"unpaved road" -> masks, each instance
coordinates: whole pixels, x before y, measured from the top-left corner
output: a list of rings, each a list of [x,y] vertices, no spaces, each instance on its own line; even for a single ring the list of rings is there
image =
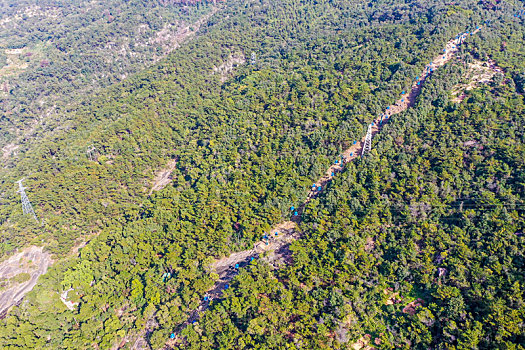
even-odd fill
[[[6,311],[13,305],[17,304],[24,296],[28,292],[35,286],[39,276],[45,273],[52,262],[50,255],[46,252],[44,252],[42,247],[31,246],[16,254],[0,264],[0,279],[9,279],[21,273],[29,273],[31,277],[29,280],[23,283],[17,283],[11,282],[6,289],[0,293],[0,315],[5,315]]]

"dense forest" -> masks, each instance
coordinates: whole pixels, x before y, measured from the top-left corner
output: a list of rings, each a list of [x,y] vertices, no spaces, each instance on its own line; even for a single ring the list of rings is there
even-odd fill
[[[375,348],[443,348],[521,349],[525,343],[523,286],[525,263],[525,162],[524,101],[511,86],[501,86],[471,93],[462,105],[444,102],[431,92],[451,87],[450,78],[454,76],[454,67],[436,74],[424,90],[415,109],[394,118],[375,141],[375,148],[367,158],[349,165],[321,196],[308,205],[302,226],[303,238],[292,245],[293,264],[273,273],[263,262],[241,272],[224,295],[224,299],[213,305],[200,322],[185,330],[187,349],[284,348],[291,343],[300,348],[346,348],[361,338]]]
[[[61,0],[29,1],[9,0],[0,3],[0,113],[0,148],[13,144],[25,150],[44,134],[54,133],[63,120],[63,116],[76,108],[70,105],[87,93],[120,81],[164,57],[198,29],[200,20],[211,12],[212,8],[204,3],[193,6],[183,6],[154,1],[91,1],[81,0],[71,1]]]
[[[351,16],[349,6],[325,4],[304,6],[300,16],[312,20],[284,30],[298,15],[291,10],[278,13],[271,3],[256,4],[239,15],[234,2],[219,15],[212,18],[208,28],[197,38],[172,54],[167,60],[77,105],[74,112],[61,118],[63,131],[54,133],[23,155],[16,167],[5,170],[1,185],[4,198],[0,213],[4,238],[0,250],[7,252],[30,241],[45,240],[53,252],[61,254],[69,250],[77,238],[97,233],[112,222],[139,215],[155,172],[170,159],[178,160],[173,175],[175,188],[192,193],[186,197],[190,208],[199,190],[208,193],[209,186],[225,188],[215,193],[229,215],[220,217],[242,226],[236,235],[248,235],[246,245],[286,213],[288,207],[305,196],[305,190],[346,144],[362,134],[363,125],[408,84],[444,42],[468,24],[458,15],[447,20],[452,23],[447,30],[435,30],[436,24],[409,25],[409,17],[396,24],[389,20],[376,21],[380,29],[367,28],[342,31],[344,27],[358,27],[367,17]],[[12,186],[22,176],[26,176],[29,195],[44,223],[43,228],[24,219],[17,204],[19,199]],[[236,77],[225,81],[215,70],[236,55],[249,56],[252,51],[258,54],[257,65],[244,64],[236,69]],[[234,231],[218,232],[224,241],[220,249],[229,251],[227,241]],[[209,222],[204,216],[205,211],[214,212],[206,205],[192,221]],[[377,60],[378,55],[388,57],[389,61]],[[420,17],[428,13],[420,8]],[[93,146],[96,150],[91,154],[86,154]],[[314,17],[321,10],[324,17]],[[357,22],[350,26],[349,17]]]
[[[399,96],[450,38],[486,22],[484,30],[466,42],[455,61],[438,70],[425,84],[414,108],[395,116],[374,139],[372,154],[347,166],[319,197],[307,204],[300,227],[301,238],[291,245],[291,264],[275,270],[262,259],[241,270],[221,300],[214,301],[198,322],[184,329],[170,347],[204,349],[352,348],[357,341],[377,348],[522,349],[525,342],[523,289],[524,251],[525,142],[523,87],[525,74],[523,18],[514,16],[523,4],[459,1],[453,5],[439,2],[386,0],[367,3],[348,1],[239,1],[226,1],[192,39],[152,67],[78,101],[61,117],[61,128],[20,153],[18,162],[1,171],[0,252],[4,257],[18,247],[42,242],[59,260],[20,305],[0,322],[0,341],[5,348],[67,349],[129,347],[127,341],[153,323],[145,341],[154,349],[161,349],[213,286],[218,276],[209,267],[214,258],[249,248],[275,224],[291,216],[289,207],[303,202],[311,185],[352,141],[362,138],[366,125]],[[462,104],[451,101],[450,91],[466,72],[468,60],[492,58],[506,73],[485,87],[468,92]],[[23,216],[13,182],[23,176],[40,223]],[[171,184],[148,197],[154,175],[171,160],[176,161]],[[90,240],[77,257],[63,258],[76,243]],[[66,290],[75,307],[70,311],[59,297]]]

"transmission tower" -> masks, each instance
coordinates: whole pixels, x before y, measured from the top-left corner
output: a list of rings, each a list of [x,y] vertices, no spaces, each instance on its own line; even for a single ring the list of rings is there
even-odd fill
[[[96,150],[96,149],[93,145],[91,146],[86,151],[86,153],[88,157],[91,161],[94,161],[94,159],[93,155]]]
[[[362,152],[362,156],[363,156],[371,151],[372,132],[372,124],[369,124],[363,147]]]
[[[251,54],[251,64],[254,65],[256,64],[256,54],[257,53],[253,52]]]
[[[18,183],[19,187],[18,193],[22,194],[21,195],[21,200],[22,204],[23,214],[28,214],[32,215],[34,219],[38,222],[37,216],[36,215],[28,198],[25,192],[25,187],[23,187],[22,181],[25,179],[20,180],[15,183]]]

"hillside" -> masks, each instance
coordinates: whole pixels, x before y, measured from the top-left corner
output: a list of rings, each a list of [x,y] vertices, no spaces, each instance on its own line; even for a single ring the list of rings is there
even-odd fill
[[[146,1],[89,1],[83,0],[61,1],[7,0],[0,4],[0,110],[2,117],[0,121],[0,165],[13,164],[18,159],[17,155],[24,152],[47,133],[55,133],[64,120],[63,116],[76,108],[71,105],[89,93],[123,80],[137,72],[157,62],[194,34],[216,8],[203,3],[198,6],[182,6],[168,2]]]
[[[230,222],[241,224],[241,244],[249,244],[270,224],[280,219],[290,204],[298,201],[310,183],[348,142],[362,134],[362,122],[378,112],[380,106],[404,87],[445,40],[454,34],[434,32],[434,40],[428,40],[431,31],[383,20],[374,20],[384,30],[367,29],[337,33],[351,17],[356,26],[365,20],[344,7],[320,5],[325,16],[314,19],[313,5],[305,5],[305,15],[313,20],[307,25],[320,27],[315,39],[303,25],[282,33],[285,23],[296,23],[293,12],[278,13],[270,6],[254,6],[247,13],[236,14],[236,4],[232,2],[226,11],[211,18],[209,29],[159,64],[76,105],[74,110],[62,118],[61,129],[25,153],[15,167],[5,170],[1,186],[4,197],[0,211],[3,239],[2,252],[8,252],[14,248],[43,238],[53,252],[64,254],[75,244],[75,240],[98,232],[112,222],[137,215],[151,187],[151,181],[164,165],[176,160],[177,165],[171,176],[175,187],[188,192],[189,204],[197,192],[209,187],[217,187],[221,205],[240,207],[243,211],[227,209]],[[43,229],[21,216],[18,196],[13,190],[13,182],[24,176],[37,216],[44,220]],[[216,74],[216,69],[235,56],[251,56],[252,51],[259,55],[257,65],[240,65],[232,78],[223,83],[223,74]],[[219,234],[225,240],[212,250],[228,252],[226,241],[234,232],[229,228]],[[390,45],[402,33],[406,36],[399,44],[405,51]],[[379,54],[390,58],[388,62],[375,60]],[[288,46],[282,47],[282,38],[288,38]],[[258,16],[255,27],[251,21],[252,16]],[[462,21],[454,16],[449,21]]]
[[[524,131],[523,126],[524,29],[517,2],[496,7],[491,4],[383,1],[367,3],[348,1],[231,1],[194,10],[210,14],[196,35],[153,65],[112,85],[101,85],[82,98],[69,100],[58,127],[18,154],[18,160],[1,171],[0,251],[6,259],[17,248],[42,244],[57,262],[39,280],[33,291],[0,322],[0,339],[6,348],[172,348],[221,349],[302,347],[307,348],[519,348],[524,341],[523,264]],[[365,134],[367,125],[402,98],[429,64],[456,35],[483,25],[483,30],[470,37],[444,66],[431,72],[407,109],[401,108],[373,139],[372,151],[366,158],[352,160],[322,183],[320,195],[310,196],[312,183],[317,183],[340,156]],[[260,259],[230,270],[227,282],[218,283],[228,265],[219,259],[251,250],[275,225],[292,220],[298,224],[295,236],[276,253],[260,251]],[[473,61],[492,62],[502,70],[454,101],[453,93],[468,87]],[[22,214],[13,182],[23,177],[39,223]],[[210,292],[217,296],[194,317]]]
[[[525,342],[523,289],[525,210],[525,160],[524,100],[511,87],[503,86],[475,91],[460,105],[432,98],[431,88],[450,89],[459,72],[452,66],[442,72],[438,71],[419,98],[415,108],[393,118],[375,140],[371,155],[355,163],[350,163],[321,196],[307,205],[300,228],[302,238],[291,245],[291,263],[274,272],[263,260],[241,270],[219,300],[213,303],[200,320],[183,331],[183,349],[203,349],[251,348],[256,345],[265,348],[283,348],[291,342],[300,347],[340,349],[369,347],[377,349],[406,348],[474,348],[478,349],[520,348]],[[206,339],[207,347],[202,347],[202,339]]]

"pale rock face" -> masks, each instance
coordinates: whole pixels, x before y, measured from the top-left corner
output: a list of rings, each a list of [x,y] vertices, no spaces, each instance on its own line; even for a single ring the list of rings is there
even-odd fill
[[[42,247],[31,246],[17,253],[1,263],[0,264],[0,279],[10,279],[21,273],[27,273],[31,276],[28,281],[20,283],[10,282],[7,288],[0,293],[0,313],[3,313],[12,306],[16,304],[24,297],[27,292],[31,291],[36,284],[39,276],[45,273],[52,262],[50,255],[46,252],[44,252]]]

